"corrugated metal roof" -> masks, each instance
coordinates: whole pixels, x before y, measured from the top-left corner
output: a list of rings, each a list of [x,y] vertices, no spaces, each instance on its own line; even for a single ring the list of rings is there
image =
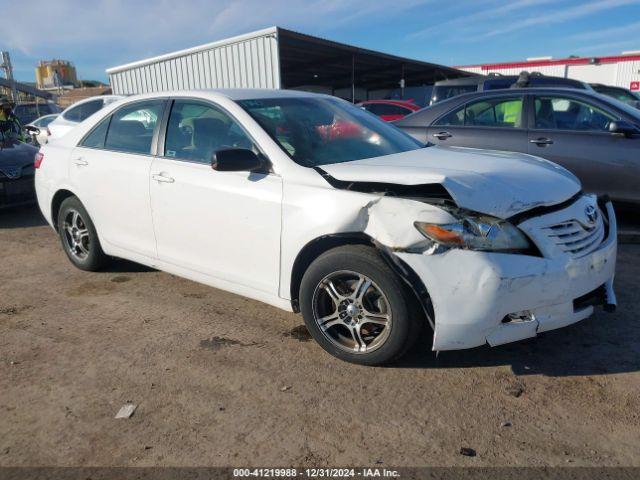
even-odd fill
[[[274,26],[260,30],[201,45],[141,60],[122,65],[109,68],[106,71],[107,74],[115,73],[130,69],[177,58],[195,53],[213,49],[232,44],[267,35],[277,35],[278,27]]]

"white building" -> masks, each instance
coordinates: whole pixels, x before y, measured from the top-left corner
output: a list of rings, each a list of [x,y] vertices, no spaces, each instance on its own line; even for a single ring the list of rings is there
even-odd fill
[[[131,94],[181,89],[220,88],[282,88],[306,90],[330,94],[352,100],[383,98],[394,90],[431,85],[436,81],[470,75],[462,70],[357,47],[303,34],[277,27],[266,29],[175,52],[107,69],[107,73],[114,94]]]
[[[640,91],[640,51],[624,52],[619,55],[596,57],[574,57],[559,59],[548,57],[529,58],[525,61],[472,65],[456,67],[463,70],[484,75],[492,72],[507,75],[517,75],[522,71],[539,72],[545,75],[570,78],[589,83],[597,83],[622,87],[635,91]]]

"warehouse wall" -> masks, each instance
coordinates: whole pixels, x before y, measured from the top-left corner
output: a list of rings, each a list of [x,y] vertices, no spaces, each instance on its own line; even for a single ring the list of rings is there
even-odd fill
[[[213,44],[177,53],[167,58],[160,57],[156,60],[108,72],[113,93],[125,95],[160,91],[212,88],[280,88],[280,77],[277,39],[274,34],[267,34],[221,44]]]
[[[518,75],[522,70],[537,71],[545,75],[554,76],[565,77],[589,83],[599,83],[623,87],[628,89],[631,87],[631,83],[640,81],[640,60],[631,60],[629,61],[621,61],[613,63],[604,63],[573,65],[557,65],[508,68],[488,68],[480,66],[460,67],[463,70],[480,74],[487,74],[491,72],[499,73],[505,75]]]
[[[633,83],[637,83],[640,82],[640,60],[633,60],[635,61],[623,62],[619,63],[618,66],[615,85],[620,86],[631,89]],[[635,91],[638,91],[638,88],[634,88]]]

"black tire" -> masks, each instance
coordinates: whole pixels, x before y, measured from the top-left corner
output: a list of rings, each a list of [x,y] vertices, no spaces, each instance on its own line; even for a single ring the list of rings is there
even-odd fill
[[[77,197],[73,196],[64,200],[59,209],[57,221],[58,231],[63,249],[69,259],[77,268],[87,271],[98,271],[107,264],[108,258],[104,253],[102,249],[93,223],[88,213],[85,208]],[[71,224],[75,212],[79,215],[79,220],[78,225],[85,228],[76,229],[75,233],[82,232],[76,239],[79,242],[77,247],[73,247],[73,233],[66,227],[78,227]]]
[[[424,323],[424,317],[415,298],[380,255],[374,248],[362,245],[349,245],[332,249],[319,256],[309,267],[303,277],[300,289],[300,306],[306,326],[311,334],[324,350],[336,357],[349,362],[366,365],[379,365],[391,363],[397,360],[408,351],[418,337]],[[373,289],[368,290],[370,295],[379,291],[385,307],[383,313],[389,315],[389,322],[386,327],[372,327],[382,329],[390,327],[388,332],[380,339],[380,343],[371,351],[358,351],[354,348],[339,344],[350,341],[347,333],[351,335],[354,347],[359,344],[353,329],[359,321],[348,316],[346,321],[340,318],[346,311],[343,305],[342,314],[336,300],[329,300],[327,281],[335,279],[339,281],[341,274],[347,278],[352,273],[365,276],[372,282]],[[324,304],[327,309],[337,308],[334,312],[323,318],[339,315],[337,319],[331,321],[332,326],[324,332],[319,323],[322,295],[325,295]],[[368,312],[362,309],[365,320],[360,320],[364,326]],[[364,348],[368,348],[379,338],[371,335],[374,340]],[[350,313],[358,315],[358,308],[353,308]],[[351,287],[355,296],[358,287]],[[342,293],[349,294],[345,286]],[[354,300],[343,300],[343,302],[351,302]],[[361,341],[365,337],[358,337]]]

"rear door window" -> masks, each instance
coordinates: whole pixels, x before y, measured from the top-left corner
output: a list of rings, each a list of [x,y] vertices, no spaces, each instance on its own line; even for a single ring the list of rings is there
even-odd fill
[[[477,127],[522,128],[523,97],[519,96],[518,97],[498,98],[485,99],[472,102],[460,107],[440,118],[434,125],[441,126],[466,126]]]
[[[155,100],[151,101],[145,101],[126,106],[120,109],[113,114],[109,126],[104,145],[106,149],[138,154],[150,154],[154,132],[161,114],[164,103],[164,100]]]
[[[111,118],[111,116],[109,116],[101,121],[84,139],[81,143],[81,146],[92,148],[96,148],[103,149],[104,147],[107,132]]]

